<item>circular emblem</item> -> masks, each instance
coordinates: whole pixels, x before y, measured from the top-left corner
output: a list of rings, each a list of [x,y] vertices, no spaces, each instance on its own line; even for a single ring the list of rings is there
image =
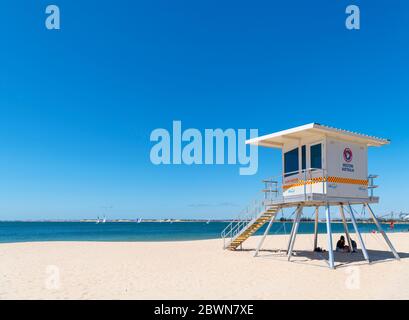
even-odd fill
[[[351,162],[353,157],[353,155],[351,149],[347,148],[345,148],[343,152],[343,156],[345,161],[347,162]]]

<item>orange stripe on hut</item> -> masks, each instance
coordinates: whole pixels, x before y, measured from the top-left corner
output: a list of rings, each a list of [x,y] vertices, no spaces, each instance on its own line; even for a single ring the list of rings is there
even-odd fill
[[[314,178],[304,181],[305,180],[300,180],[296,183],[291,184],[283,185],[283,189],[286,190],[295,187],[299,186],[315,184],[315,183],[328,182],[336,183],[349,184],[363,185],[367,186],[368,184],[368,180],[364,179],[357,179],[338,177],[334,177],[330,176],[325,179],[324,177],[318,177]]]

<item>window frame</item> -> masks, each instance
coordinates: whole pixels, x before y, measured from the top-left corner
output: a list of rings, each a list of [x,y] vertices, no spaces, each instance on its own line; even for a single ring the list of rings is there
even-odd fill
[[[321,142],[314,143],[309,145],[309,153],[310,167],[311,171],[318,170],[323,170],[323,161],[324,163],[323,158],[324,144],[321,140]],[[313,147],[319,145],[321,146],[320,150],[321,156],[320,162],[321,166],[320,168],[314,167],[313,168],[312,154],[313,156],[312,149]]]
[[[283,169],[283,173],[285,178],[290,176],[298,174],[300,169],[300,164],[299,162],[300,158],[300,154],[299,147],[296,147],[283,153],[283,164],[284,168]],[[287,161],[286,160],[286,154],[296,151],[297,156],[296,166],[296,170],[287,171],[286,168]]]
[[[301,148],[301,171],[306,171],[307,169],[307,147],[306,145],[302,145]]]

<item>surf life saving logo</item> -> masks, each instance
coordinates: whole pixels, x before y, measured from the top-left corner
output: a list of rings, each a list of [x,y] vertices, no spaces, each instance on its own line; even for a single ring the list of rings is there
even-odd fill
[[[350,148],[345,148],[343,152],[343,157],[345,161],[349,163],[350,162],[352,161],[353,156],[352,152]]]

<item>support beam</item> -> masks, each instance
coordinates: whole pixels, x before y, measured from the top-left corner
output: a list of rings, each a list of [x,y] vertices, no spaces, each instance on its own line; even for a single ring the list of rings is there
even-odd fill
[[[353,252],[352,242],[350,237],[348,228],[347,223],[345,217],[343,205],[341,203],[340,208],[340,213],[342,220],[344,228],[344,229],[346,236],[349,248],[349,252]]]
[[[365,260],[368,260],[366,261],[370,262],[370,260],[364,243],[360,232],[357,225],[354,213],[352,207],[350,203],[348,203],[351,219],[352,222],[355,230],[356,236],[357,234],[358,241],[361,247]]]
[[[332,240],[331,222],[330,213],[330,207],[328,203],[327,202],[326,209],[326,223],[327,231],[328,245],[329,259],[328,263],[330,268],[333,269],[335,268],[334,261],[333,245]]]
[[[382,228],[378,220],[372,210],[368,203],[363,205],[368,209],[368,210],[373,220],[377,227],[379,232],[381,233],[383,237],[390,249],[393,254],[397,260],[400,260],[400,258],[397,252],[393,246],[391,242]]]
[[[314,245],[313,250],[314,252],[317,248],[318,244],[318,227],[319,213],[319,209],[318,205],[315,209],[315,216],[314,233]]]
[[[273,214],[271,218],[269,223],[257,247],[256,251],[254,255],[254,257],[257,257],[260,249],[267,235],[268,234],[271,227],[276,216],[276,214]]]
[[[295,241],[299,226],[302,214],[302,206],[299,206],[297,209],[296,218],[293,233],[290,243],[289,249],[287,254],[288,256],[288,261],[290,261]]]
[[[295,215],[292,226],[289,240],[287,245],[287,249],[286,252],[288,253],[290,249],[290,247],[294,233],[295,226],[296,224],[298,209],[300,207],[297,207],[295,213]]]

